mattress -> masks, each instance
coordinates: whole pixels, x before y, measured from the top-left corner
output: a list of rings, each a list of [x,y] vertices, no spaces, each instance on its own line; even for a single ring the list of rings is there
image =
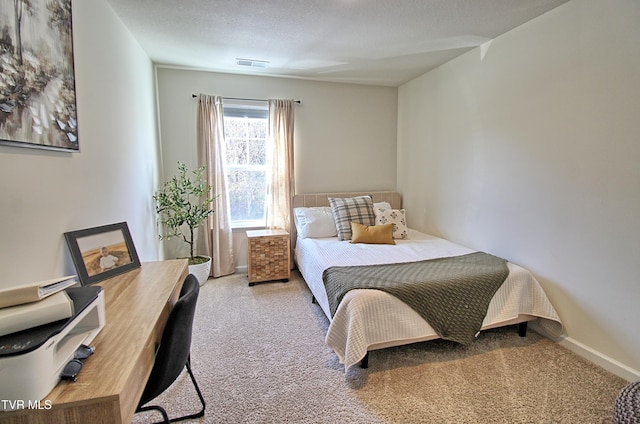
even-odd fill
[[[396,245],[353,244],[336,238],[297,238],[295,253],[297,265],[310,290],[330,322],[326,338],[327,345],[332,348],[346,369],[356,364],[371,350],[438,338],[437,334],[419,314],[394,296],[378,290],[362,289],[351,290],[345,295],[332,318],[322,278],[323,271],[332,266],[364,265],[411,262],[421,260],[462,255],[475,251],[440,238],[409,229],[409,239],[396,241]],[[536,319],[542,328],[550,337],[560,337],[563,327],[558,315],[538,282],[530,272],[516,264],[508,263],[509,275],[490,303],[482,328],[486,329]]]

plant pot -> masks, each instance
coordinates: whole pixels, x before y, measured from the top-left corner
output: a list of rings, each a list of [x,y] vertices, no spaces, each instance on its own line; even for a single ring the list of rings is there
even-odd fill
[[[200,256],[209,259],[201,264],[188,265],[189,273],[194,275],[197,279],[201,287],[206,281],[209,277],[211,266],[212,261],[210,257],[206,256]]]

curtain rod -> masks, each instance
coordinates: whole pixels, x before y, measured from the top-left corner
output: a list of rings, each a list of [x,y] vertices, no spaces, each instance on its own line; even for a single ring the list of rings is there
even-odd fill
[[[265,99],[257,99],[245,98],[227,97],[223,97],[223,99],[230,100],[234,100],[251,101],[255,101],[266,102],[269,100]],[[299,100],[294,100],[294,103],[301,104],[301,101]],[[192,98],[197,98],[198,96],[199,95],[193,94],[192,93]]]

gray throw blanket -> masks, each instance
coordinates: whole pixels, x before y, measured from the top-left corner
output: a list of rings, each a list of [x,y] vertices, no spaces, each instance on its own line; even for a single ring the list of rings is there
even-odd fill
[[[466,255],[406,263],[357,266],[337,266],[326,269],[323,274],[323,278],[328,296],[331,315],[335,315],[338,306],[347,292],[354,289],[375,289],[384,291],[398,298],[418,312],[431,326],[441,338],[458,342],[465,345],[470,344],[481,327],[491,299],[507,277],[509,272],[505,260],[483,252],[477,252]]]

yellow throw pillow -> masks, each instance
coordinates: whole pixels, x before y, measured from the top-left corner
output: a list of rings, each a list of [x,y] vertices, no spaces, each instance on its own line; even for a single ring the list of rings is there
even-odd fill
[[[396,244],[393,238],[393,223],[383,225],[369,226],[352,222],[351,225],[352,234],[351,243],[385,244],[390,244],[394,245]]]

